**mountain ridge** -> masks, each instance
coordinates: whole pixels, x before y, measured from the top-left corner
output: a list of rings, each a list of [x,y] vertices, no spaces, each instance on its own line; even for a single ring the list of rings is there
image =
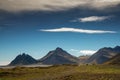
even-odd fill
[[[49,51],[47,55],[40,59],[39,62],[41,62],[43,64],[70,64],[77,63],[77,59],[78,61],[79,59],[73,56],[61,48],[57,47],[55,50]]]
[[[120,54],[120,46],[117,46],[113,48],[109,47],[105,47],[98,50],[97,52],[90,56],[82,56],[78,58],[70,54],[66,51],[59,47],[58,47],[54,50],[49,51],[46,55],[38,60],[35,59],[29,55],[24,53],[22,54],[20,54],[13,60],[11,62],[9,65],[9,66],[24,65],[39,64],[51,65],[62,64],[81,64],[79,63],[83,64],[87,64],[85,63],[91,64],[93,63],[98,64],[102,64],[108,61],[114,57],[115,56],[119,54]]]
[[[120,54],[120,46],[117,46],[113,48],[109,47],[105,47],[100,49],[87,60],[86,63],[90,63],[101,64],[107,61],[111,58],[118,54],[119,52]]]
[[[9,65],[11,66],[18,65],[26,65],[38,63],[36,62],[38,61],[29,55],[24,53],[22,54],[18,54],[20,55],[16,56],[16,58],[12,61],[11,62]]]

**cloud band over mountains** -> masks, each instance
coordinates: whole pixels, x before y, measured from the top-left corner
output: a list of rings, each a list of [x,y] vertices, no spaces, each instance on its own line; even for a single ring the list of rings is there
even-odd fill
[[[84,29],[72,28],[68,28],[62,27],[64,28],[51,29],[41,29],[38,31],[49,32],[72,32],[83,33],[92,34],[96,34],[109,33],[117,33],[115,31],[111,31],[99,30],[90,30]]]
[[[80,7],[90,8],[99,10],[107,8],[114,7],[120,4],[120,0],[0,0],[0,9],[1,9],[9,11],[17,11],[32,10],[45,10],[49,11],[64,10],[73,8],[77,7],[81,8]]]
[[[72,52],[84,55],[91,55],[97,52],[96,50],[82,50],[70,49],[70,52]]]

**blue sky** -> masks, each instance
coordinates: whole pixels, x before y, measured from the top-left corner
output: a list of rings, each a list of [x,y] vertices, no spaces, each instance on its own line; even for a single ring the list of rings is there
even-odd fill
[[[92,0],[94,1],[88,0],[75,0],[70,2],[67,0],[57,1],[59,0],[42,0],[38,1],[32,0],[28,2],[27,0],[22,0],[18,1],[14,0],[3,0],[1,1],[0,2],[0,65],[9,63],[12,60],[19,54],[24,52],[31,55],[32,56],[37,59],[39,59],[45,55],[51,50],[53,50],[57,47],[60,47],[72,54],[72,55],[77,56],[89,54],[91,54],[99,49],[103,47],[114,47],[120,44],[120,5],[119,7],[120,1],[118,0],[110,0],[112,1],[104,0],[98,1]]]

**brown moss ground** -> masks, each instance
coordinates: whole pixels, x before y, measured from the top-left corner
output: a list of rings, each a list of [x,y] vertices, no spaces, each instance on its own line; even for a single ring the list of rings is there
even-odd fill
[[[60,65],[59,66],[55,66],[44,68],[46,67],[42,68],[40,67],[32,68],[18,67],[11,69],[0,69],[0,80],[120,80],[120,66],[110,65],[83,65],[79,66],[75,65]]]

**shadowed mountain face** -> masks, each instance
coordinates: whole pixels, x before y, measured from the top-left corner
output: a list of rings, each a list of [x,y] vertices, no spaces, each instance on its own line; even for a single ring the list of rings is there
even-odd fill
[[[36,60],[30,56],[24,53],[19,55],[8,65],[12,66],[17,65],[27,65],[37,63],[37,60]]]
[[[54,49],[56,50],[51,51],[45,56],[41,59],[39,61],[40,63],[45,64],[73,64],[78,63],[79,59],[71,55],[62,49],[58,47],[59,48]]]
[[[92,63],[101,64],[107,61],[111,58],[118,54],[119,52],[120,54],[120,46],[117,46],[113,48],[107,47],[101,49],[90,57],[86,62],[87,63]]]
[[[120,53],[118,54],[105,63],[106,64],[119,65],[120,65]]]

